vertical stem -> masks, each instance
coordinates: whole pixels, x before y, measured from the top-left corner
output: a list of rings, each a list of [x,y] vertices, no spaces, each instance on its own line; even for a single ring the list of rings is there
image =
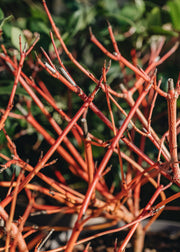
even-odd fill
[[[97,183],[109,160],[116,146],[120,139],[123,135],[128,125],[130,120],[131,120],[140,104],[147,94],[151,86],[151,83],[149,83],[148,86],[142,93],[138,98],[128,115],[121,127],[114,138],[109,148],[100,164],[95,176],[93,182],[89,187],[86,194],[85,199],[83,203],[74,228],[71,236],[67,244],[67,248],[66,248],[65,252],[71,252],[74,245],[77,239],[82,228],[80,222],[88,207],[88,205]]]
[[[24,50],[21,55],[21,56],[15,77],[14,83],[11,93],[7,107],[0,121],[0,131],[4,126],[4,124],[13,106],[13,102],[15,95],[17,87],[21,72],[24,62],[26,56],[26,52]]]
[[[84,145],[85,143],[86,159],[88,171],[89,181],[88,180],[89,186],[92,182],[94,177],[94,167],[93,158],[91,145],[91,141],[89,137],[88,136],[85,140]]]
[[[148,203],[145,207],[141,214],[140,213],[139,218],[144,216],[147,212],[152,206],[154,202],[157,198],[163,189],[164,189],[162,185],[160,185],[156,190],[154,194],[151,198]],[[123,252],[129,241],[134,233],[140,222],[138,222],[134,224],[126,237],[119,249],[118,252]]]
[[[141,182],[139,177],[139,180],[134,190],[134,212],[136,217],[139,212],[140,195],[141,187]],[[146,137],[145,136],[141,136],[140,145],[140,147],[139,147],[142,152],[144,152],[146,140]],[[141,167],[143,160],[142,156],[138,156],[138,163]],[[145,107],[144,110],[144,115],[146,119],[147,117],[148,111],[148,107]],[[137,171],[137,174],[139,174],[139,171]]]
[[[113,129],[114,136],[116,136],[116,129],[115,122],[113,114],[111,107],[109,96],[109,94],[106,81],[105,65],[104,63],[103,71],[104,87],[105,87],[106,99],[110,115]],[[119,143],[117,143],[117,148],[119,161],[121,174],[122,181],[122,185],[125,186],[126,182],[125,183],[125,178],[123,168],[122,158],[121,155]],[[115,47],[116,49],[116,46]]]
[[[159,138],[151,126],[149,128],[149,124],[148,122],[142,113],[139,108],[137,108],[136,113],[137,116],[140,121],[145,128],[146,130],[150,130],[150,137],[149,135],[151,142],[154,138],[154,140],[153,144],[159,149],[161,145],[160,139]],[[130,91],[127,91],[125,87],[121,83],[121,88],[123,93],[126,95],[125,98],[128,104],[132,107],[134,106],[134,100],[132,96]],[[162,150],[162,154],[167,161],[169,161],[170,157],[169,153],[164,144],[163,143]]]
[[[173,180],[176,181],[180,182],[180,171],[178,162],[177,147],[177,140],[176,123],[176,119],[177,101],[178,95],[175,89],[174,88],[174,84],[173,79],[168,79],[168,93],[169,95],[167,97],[168,111],[168,115],[169,133],[169,144],[171,159],[171,166],[173,173]]]
[[[92,153],[91,140],[88,133],[88,127],[87,123],[86,118],[82,118],[81,121],[82,127],[84,134],[84,138],[85,154],[87,166],[88,176],[88,181],[89,187],[92,182],[94,177],[94,166],[93,157]]]

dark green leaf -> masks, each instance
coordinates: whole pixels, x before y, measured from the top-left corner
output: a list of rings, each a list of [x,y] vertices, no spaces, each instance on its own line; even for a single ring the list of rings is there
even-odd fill
[[[148,25],[152,25],[161,26],[161,16],[160,9],[157,7],[155,7],[155,9],[154,7],[150,13],[148,13],[147,17],[147,21]]]
[[[32,17],[35,19],[40,19],[44,22],[48,21],[47,20],[47,16],[44,10],[41,5],[36,4],[32,3],[30,5],[30,9]]]
[[[163,35],[167,36],[171,36],[178,37],[178,33],[171,30],[166,30],[159,26],[150,26],[149,28],[149,32],[151,32],[153,34]]]
[[[10,95],[12,91],[13,85],[14,84],[12,84],[5,86],[1,86],[0,89],[0,95]],[[17,87],[16,92],[17,95],[22,95],[26,96],[30,97],[29,96],[26,91],[22,88],[21,87]]]
[[[95,8],[92,8],[83,6],[76,11],[74,13],[70,19],[70,21],[68,25],[69,29],[72,31],[70,35],[73,36],[78,32],[81,31],[86,28],[90,25],[91,25],[93,21],[95,18],[96,12]]]
[[[169,6],[171,19],[172,19],[172,23],[175,29],[179,31],[180,31],[180,1],[178,0],[172,0],[168,2],[167,5]]]
[[[50,30],[44,22],[40,20],[31,19],[30,24],[30,28],[32,32],[44,33],[48,35],[49,35],[49,32]]]
[[[135,26],[135,24],[132,19],[123,15],[119,14],[115,13],[117,14],[114,13],[110,15],[112,16],[110,17],[113,17],[121,23],[122,22],[131,26]]]

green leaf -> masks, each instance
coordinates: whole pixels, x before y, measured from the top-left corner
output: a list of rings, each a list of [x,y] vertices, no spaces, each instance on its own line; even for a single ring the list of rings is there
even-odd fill
[[[7,22],[13,18],[13,16],[11,15],[7,17],[3,19],[3,20],[0,25],[0,29],[2,29],[3,25]]]
[[[141,19],[136,22],[134,27],[135,27],[137,35],[138,34],[142,34],[140,35],[144,37],[145,35],[146,37],[147,24],[147,20],[145,19]]]
[[[16,21],[16,26],[20,28],[21,29],[27,29],[27,18],[19,17]]]
[[[174,184],[171,186],[171,189],[175,192],[179,192],[180,190],[178,186]]]
[[[3,28],[3,32],[9,39],[11,36],[11,28],[12,26],[8,23],[4,23]]]
[[[39,20],[31,19],[30,24],[30,30],[33,32],[44,33],[48,35],[49,35],[49,29],[45,23],[43,21]]]
[[[17,27],[12,27],[11,30],[11,41],[14,47],[16,47],[19,51],[19,36],[21,36],[21,43],[23,49],[26,42],[26,40],[22,31]]]
[[[130,24],[129,25],[134,27],[135,25],[135,24],[132,19],[120,14],[111,13],[113,14],[109,16],[112,17],[114,17],[116,19],[121,23],[122,22],[126,24]]]
[[[30,6],[31,15],[33,18],[34,19],[40,19],[44,22],[48,21],[47,20],[47,16],[46,13],[42,7],[42,5],[34,4],[36,3],[32,3],[28,6]]]
[[[169,6],[170,14],[173,26],[177,31],[180,31],[180,1],[178,0],[172,0],[168,2],[167,5]]]
[[[1,82],[0,84],[0,95],[10,95],[12,91],[13,85],[13,83],[9,85],[5,86],[1,86]],[[26,96],[30,97],[29,96],[26,91],[22,88],[21,87],[17,87],[16,92],[17,95],[22,95]]]
[[[150,26],[148,30],[149,30],[150,33],[155,34],[169,36],[178,37],[179,35],[178,33],[171,30],[166,30],[159,26]]]
[[[81,31],[91,24],[95,18],[96,12],[95,8],[91,7],[83,6],[76,11],[74,13],[70,19],[70,21],[68,25],[69,26],[69,30],[71,30],[71,34],[69,35],[74,36],[77,32]]]
[[[144,0],[135,0],[135,4],[137,8],[141,11],[142,15],[145,11],[145,4]]]
[[[148,25],[161,26],[162,22],[161,21],[161,13],[159,8],[157,7],[156,7],[152,9],[150,13],[148,13],[147,17],[147,21]]]
[[[107,8],[108,12],[115,12],[113,11],[118,10],[118,6],[117,1],[113,0],[109,1],[110,0],[103,0],[103,4],[106,10]]]
[[[127,6],[126,4],[120,12],[121,15],[127,18],[131,19],[131,21],[135,21],[139,19],[140,17],[141,19],[142,14],[142,10],[133,4],[128,4]]]
[[[4,17],[4,14],[1,8],[0,9],[0,19],[1,21]]]

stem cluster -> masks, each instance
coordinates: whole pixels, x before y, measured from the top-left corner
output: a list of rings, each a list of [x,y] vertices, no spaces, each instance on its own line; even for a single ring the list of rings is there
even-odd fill
[[[8,189],[7,193],[0,203],[0,216],[4,223],[2,228],[5,241],[2,248],[6,251],[15,251],[17,246],[19,251],[39,251],[48,238],[45,231],[59,231],[64,229],[58,226],[41,226],[37,227],[25,225],[31,215],[48,215],[48,219],[53,214],[57,213],[68,214],[77,214],[77,218],[70,237],[66,245],[50,251],[72,251],[77,244],[85,243],[84,252],[88,250],[89,246],[86,242],[98,237],[120,231],[128,228],[129,232],[121,245],[114,244],[114,251],[124,251],[129,241],[136,232],[141,233],[143,237],[148,228],[166,208],[166,204],[180,197],[179,192],[166,199],[165,191],[174,183],[180,187],[180,172],[177,151],[177,143],[178,127],[180,120],[176,118],[177,110],[177,100],[180,92],[179,79],[175,88],[172,78],[168,80],[168,92],[160,90],[161,80],[157,80],[157,72],[156,67],[164,62],[178,48],[177,43],[165,54],[160,59],[159,55],[161,51],[152,50],[145,70],[136,65],[137,59],[136,52],[132,54],[132,63],[123,57],[116,42],[111,25],[107,25],[114,52],[108,51],[98,40],[90,29],[90,39],[111,61],[117,61],[122,72],[124,80],[131,80],[132,85],[120,83],[120,92],[111,88],[107,78],[111,65],[105,62],[102,68],[101,77],[98,79],[75,59],[66,46],[52,18],[45,1],[43,0],[43,4],[53,30],[50,34],[56,57],[59,63],[59,71],[46,52],[42,49],[44,61],[37,54],[35,64],[30,54],[38,40],[38,36],[29,49],[21,47],[21,38],[19,39],[20,51],[20,60],[10,56],[2,44],[3,53],[0,54],[0,62],[14,77],[14,82],[7,106],[1,109],[0,129],[6,138],[7,145],[11,153],[11,157],[0,153],[2,161],[1,172],[15,164],[21,169],[17,179],[14,175],[10,181],[0,181],[0,186]],[[24,120],[30,125],[47,141],[50,146],[47,152],[43,153],[34,167],[20,157],[17,151],[16,146],[6,131],[6,120],[12,118],[18,120]],[[66,112],[58,107],[58,103],[49,91],[48,86],[38,75],[42,68],[58,81],[60,85],[65,85],[68,91],[72,92],[82,100],[82,104],[73,116],[69,116]],[[43,168],[49,169],[57,162],[52,158],[55,152],[66,161],[67,167],[72,174],[81,178],[88,185],[85,193],[72,188],[67,182],[62,168],[55,170],[53,179],[45,174]],[[55,44],[53,33],[60,42],[62,49],[77,68],[96,85],[94,89],[88,96],[80,85],[78,76],[74,79],[69,73],[59,56],[58,49]],[[151,125],[153,111],[158,94],[167,101],[168,115],[168,130],[160,138]],[[92,134],[88,128],[89,110],[98,117],[111,133],[111,139],[105,141]],[[115,156],[117,156],[120,178],[118,186],[113,183],[109,186],[106,178],[111,175],[114,167],[110,164]],[[28,202],[23,214],[16,222],[14,218],[18,199],[22,190]],[[32,102],[37,106],[57,137],[49,133],[49,129],[44,127],[34,116],[32,110]],[[153,186],[152,194],[144,206],[140,206],[142,188],[149,183]],[[95,234],[82,240],[78,240],[80,233],[85,229],[101,229],[109,226],[109,230]],[[45,205],[36,203],[36,196],[37,192],[55,200],[59,204]],[[23,87],[31,99],[24,97],[14,106],[14,101],[18,83]],[[107,116],[94,104],[100,92],[104,94],[103,98],[107,105]],[[45,104],[54,109],[67,125],[62,128],[48,111]],[[99,216],[105,217],[108,222],[103,224],[86,226],[87,222]],[[94,146],[104,149],[104,155],[98,164],[93,154]],[[23,70],[26,57],[28,59],[27,63],[34,67],[31,77],[27,76]],[[143,240],[137,236],[133,247],[135,252],[140,252],[143,247]],[[153,145],[158,154],[156,158],[148,153],[145,148],[148,141]],[[122,114],[125,118],[119,127],[115,118],[117,113]],[[110,227],[120,221],[124,221],[124,226],[116,229]],[[140,225],[141,221],[150,217],[149,222],[144,228]],[[122,106],[122,99],[129,107],[129,113]],[[39,184],[33,183],[37,177],[44,182]],[[140,140],[137,146],[135,139],[135,134]],[[162,47],[164,42],[162,38],[159,43]],[[131,69],[133,73],[129,75],[127,69]],[[10,204],[10,211],[4,210]],[[83,154],[79,149],[83,147]],[[31,242],[27,241],[32,237]],[[153,203],[158,199],[158,203]]]

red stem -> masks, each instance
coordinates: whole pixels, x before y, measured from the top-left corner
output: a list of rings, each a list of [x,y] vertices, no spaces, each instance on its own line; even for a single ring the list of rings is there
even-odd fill
[[[92,184],[88,189],[86,194],[85,199],[83,203],[74,228],[71,237],[68,242],[67,246],[66,251],[67,252],[71,251],[73,246],[76,241],[77,237],[78,237],[82,227],[80,229],[79,225],[79,222],[84,215],[86,211],[93,192],[99,179],[109,160],[118,142],[122,136],[127,127],[129,123],[129,122],[135,113],[137,108],[138,108],[144,98],[147,94],[149,90],[150,86],[150,83],[148,87],[149,88],[146,88],[138,98],[136,102],[133,107],[130,111],[127,117],[119,130],[113,140],[109,148],[101,162],[95,176]],[[78,231],[77,229],[78,226]]]

